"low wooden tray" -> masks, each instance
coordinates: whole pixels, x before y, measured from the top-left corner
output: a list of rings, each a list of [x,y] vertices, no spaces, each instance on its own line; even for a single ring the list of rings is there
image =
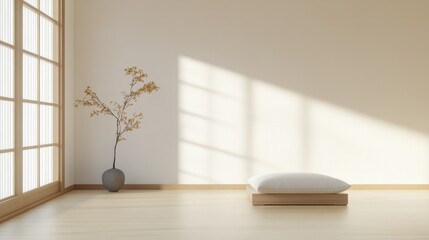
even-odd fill
[[[271,194],[259,193],[249,185],[247,185],[247,192],[252,204],[255,206],[266,205],[340,205],[344,206],[348,204],[348,193],[328,194],[293,194],[287,193]]]

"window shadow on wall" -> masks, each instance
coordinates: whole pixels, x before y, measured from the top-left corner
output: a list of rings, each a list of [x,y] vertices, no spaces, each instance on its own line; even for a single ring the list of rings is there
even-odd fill
[[[285,171],[290,172],[316,172],[331,175],[345,180],[351,183],[391,184],[424,183],[429,181],[427,170],[429,166],[429,141],[428,136],[343,108],[300,94],[236,72],[185,56],[180,56],[178,60],[179,80],[179,98],[178,183],[243,183],[251,176],[259,173]]]

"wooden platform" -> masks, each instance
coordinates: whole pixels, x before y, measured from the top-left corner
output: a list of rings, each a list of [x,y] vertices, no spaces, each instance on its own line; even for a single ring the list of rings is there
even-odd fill
[[[340,205],[344,206],[348,204],[348,194],[344,193],[334,194],[266,194],[258,192],[249,185],[247,187],[247,192],[251,202],[254,206],[267,205]]]

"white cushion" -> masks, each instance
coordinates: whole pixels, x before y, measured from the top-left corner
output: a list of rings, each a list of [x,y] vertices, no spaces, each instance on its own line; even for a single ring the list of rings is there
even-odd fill
[[[347,190],[351,186],[345,182],[335,178],[328,176],[320,174],[310,173],[272,173],[270,174],[266,174],[258,175],[253,177],[248,180],[249,184],[256,190],[261,193],[338,193]]]

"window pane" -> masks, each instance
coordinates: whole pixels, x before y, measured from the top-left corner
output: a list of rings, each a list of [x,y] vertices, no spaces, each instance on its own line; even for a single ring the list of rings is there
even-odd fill
[[[14,147],[14,111],[13,102],[7,101],[0,101],[0,150],[11,149]]]
[[[58,42],[58,30],[57,25],[56,25],[45,17],[40,17],[40,54],[44,57],[53,60],[57,61],[58,50],[57,52]]]
[[[53,0],[40,0],[40,10],[46,14],[52,17],[53,17]]]
[[[10,48],[0,45],[0,96],[13,98],[14,94],[13,95],[14,88],[14,50]]]
[[[40,10],[49,16],[55,19],[58,19],[58,0],[40,0]]]
[[[23,192],[26,192],[31,190],[37,188],[38,184],[38,153],[38,149],[32,149],[28,150],[24,150],[23,153]]]
[[[45,148],[41,148],[40,151],[40,186],[42,186],[50,183],[54,181],[54,152],[54,147],[47,147]]]
[[[38,53],[38,33],[37,28],[38,22],[38,14],[26,7],[24,7],[23,12],[23,48],[28,51],[35,53]]]
[[[37,78],[38,76],[37,58],[31,56],[24,53],[23,58],[23,97],[24,99],[33,100],[38,100],[37,94],[38,90]]]
[[[24,147],[37,145],[38,116],[37,115],[38,106],[36,104],[24,103],[23,106],[23,143]]]
[[[36,8],[38,8],[38,0],[26,0],[24,1],[35,7]]]
[[[53,23],[45,18],[44,17],[40,17],[40,39],[41,43],[40,46],[40,50],[41,56],[51,59],[53,59]]]
[[[13,44],[14,26],[14,0],[1,0],[0,3],[0,40],[1,40],[10,44]]]
[[[40,63],[40,101],[45,102],[56,103],[58,99],[58,67],[51,63],[41,60]]]
[[[15,191],[14,190],[14,155],[11,151],[10,153],[6,153],[0,154],[0,199],[3,199],[14,195]]]
[[[40,105],[40,144],[49,144],[54,143],[54,114],[54,106]]]

